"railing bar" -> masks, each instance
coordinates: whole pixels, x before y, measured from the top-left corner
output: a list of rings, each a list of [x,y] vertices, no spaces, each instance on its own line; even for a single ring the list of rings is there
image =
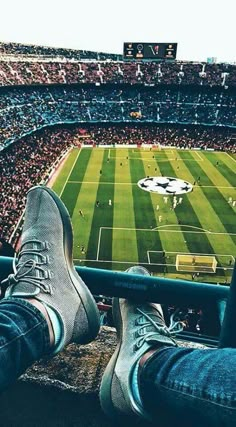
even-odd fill
[[[172,304],[171,303],[184,305],[190,303],[194,306],[205,305],[227,299],[229,292],[229,287],[203,283],[186,281],[179,279],[171,279],[153,276],[142,276],[100,269],[76,266],[76,270],[80,275],[93,294],[109,296],[118,296],[126,298],[136,298],[148,301]],[[12,258],[0,257],[0,281],[12,272]]]

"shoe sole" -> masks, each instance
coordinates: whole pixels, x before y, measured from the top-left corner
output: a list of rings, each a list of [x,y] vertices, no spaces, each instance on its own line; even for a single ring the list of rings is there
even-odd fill
[[[115,407],[112,398],[111,394],[113,377],[115,368],[122,344],[123,329],[123,325],[122,318],[119,301],[119,298],[113,298],[113,319],[117,332],[117,337],[118,341],[117,346],[107,366],[103,375],[99,394],[100,402],[102,409],[106,414],[110,418],[117,419],[118,416],[122,422],[126,422],[128,418],[130,422],[137,421],[137,416],[141,417],[148,421],[152,420],[150,416],[144,409],[139,407],[133,398],[132,394],[130,391],[129,402],[127,402],[127,406],[129,406],[130,412],[125,413]]]
[[[86,336],[86,338],[79,341],[80,344],[85,344],[91,342],[97,335],[99,331],[100,325],[99,315],[97,307],[95,302],[90,292],[85,284],[77,273],[74,269],[73,261],[72,257],[73,249],[73,234],[71,222],[69,214],[66,208],[63,203],[59,198],[50,188],[46,187],[42,187],[43,191],[45,191],[51,196],[57,207],[60,214],[61,219],[63,226],[63,243],[64,255],[66,263],[67,269],[69,275],[73,286],[81,301],[83,307],[86,313],[89,328],[89,332]],[[41,187],[33,187],[29,192],[35,189]]]
[[[123,330],[122,325],[122,321],[119,302],[119,298],[113,298],[113,320],[117,331],[117,335],[118,341],[117,346],[107,366],[103,375],[99,394],[100,402],[102,409],[110,418],[114,418],[118,415],[125,415],[120,411],[114,407],[111,394],[113,377],[116,364],[119,354],[122,342],[122,336]]]

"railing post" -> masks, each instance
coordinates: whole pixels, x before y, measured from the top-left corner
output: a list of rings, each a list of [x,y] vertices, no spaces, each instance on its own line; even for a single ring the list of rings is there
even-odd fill
[[[219,345],[220,348],[228,348],[226,347],[236,348],[236,329],[235,331],[236,323],[236,265],[235,263],[231,283],[230,290],[226,306],[224,318],[223,323],[221,330]]]

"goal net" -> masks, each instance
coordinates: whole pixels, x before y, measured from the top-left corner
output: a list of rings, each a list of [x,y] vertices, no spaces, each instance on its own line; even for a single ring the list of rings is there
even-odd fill
[[[202,255],[190,254],[177,254],[176,259],[176,270],[185,272],[214,273],[216,272],[217,265],[217,261],[215,257],[216,256],[211,256],[207,255],[207,256]]]

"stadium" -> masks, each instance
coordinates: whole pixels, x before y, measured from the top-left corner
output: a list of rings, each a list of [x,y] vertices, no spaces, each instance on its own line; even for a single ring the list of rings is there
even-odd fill
[[[25,195],[31,186],[42,182],[52,186],[66,204],[72,219],[74,230],[74,260],[76,264],[122,271],[134,263],[145,265],[155,274],[184,278],[216,283],[229,283],[233,268],[236,238],[235,217],[236,203],[235,182],[236,140],[235,103],[235,84],[236,66],[228,64],[214,64],[173,61],[131,60],[114,55],[2,43],[0,47],[1,120],[1,158],[2,180],[1,207],[2,217],[0,227],[1,237],[15,246],[20,234]],[[192,186],[190,192],[169,192],[165,185],[162,194],[150,185],[139,186],[138,181],[147,178],[167,177],[185,181]],[[203,257],[193,266],[191,260],[193,256]]]
[[[13,256],[20,246],[27,191],[33,186],[44,185],[54,190],[67,207],[73,226],[73,261],[79,273],[89,274],[101,272],[107,280],[135,265],[141,265],[149,270],[153,279],[161,280],[164,305],[163,309],[166,320],[176,313],[186,329],[181,336],[188,340],[216,346],[219,338],[222,308],[218,306],[210,291],[205,300],[198,287],[219,285],[219,292],[228,292],[235,264],[236,230],[236,64],[177,61],[169,44],[169,51],[159,59],[133,57],[131,43],[124,47],[124,55],[11,43],[0,43],[0,170],[1,182],[0,205],[0,257]],[[111,297],[115,292],[100,285],[92,291],[100,311],[102,325],[114,326],[111,311]],[[185,282],[189,284],[190,293],[185,297],[181,287]],[[148,298],[149,290],[140,286],[140,295]],[[130,285],[126,282],[127,294],[139,291]],[[181,298],[174,292],[173,278]],[[156,295],[155,282],[149,293]],[[191,291],[196,300],[189,303]]]

